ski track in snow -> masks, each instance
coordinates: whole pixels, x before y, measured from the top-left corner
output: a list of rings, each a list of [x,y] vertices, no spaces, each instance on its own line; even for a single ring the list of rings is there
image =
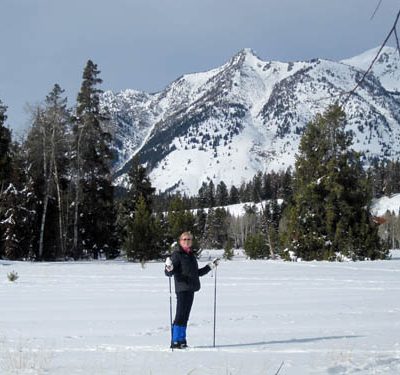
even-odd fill
[[[143,269],[137,264],[121,262],[24,263],[16,262],[0,262],[0,374],[43,374],[60,375],[83,374],[211,374],[274,374],[282,364],[280,374],[290,375],[327,374],[400,374],[400,299],[399,256],[398,251],[391,261],[345,263],[312,262],[291,263],[274,261],[250,261],[242,258],[222,263],[218,270],[216,348],[212,346],[214,274],[210,274],[202,278],[202,289],[196,296],[188,329],[189,350],[172,351],[168,348],[170,331],[168,279],[164,277],[162,263],[150,263]],[[7,282],[6,274],[11,270],[16,270],[21,277],[14,283]],[[212,250],[204,260],[213,255]]]

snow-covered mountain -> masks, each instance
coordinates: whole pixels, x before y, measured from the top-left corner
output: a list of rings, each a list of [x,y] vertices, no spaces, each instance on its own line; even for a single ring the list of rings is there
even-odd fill
[[[396,48],[384,47],[371,69],[373,73],[379,80],[382,85],[386,90],[400,94],[400,65],[399,52]],[[342,62],[360,69],[366,71],[379,51],[380,47],[368,51],[355,57],[344,60]]]
[[[261,61],[251,49],[244,49],[234,56],[224,65],[206,72],[183,75],[162,91],[152,94],[132,90],[128,90],[117,93],[105,92],[101,104],[111,112],[115,129],[118,158],[116,169],[117,182],[122,184],[132,156],[138,152],[151,171],[150,177],[154,186],[160,191],[177,190],[189,194],[196,194],[203,181],[211,179],[217,184],[222,179],[227,185],[240,183],[253,177],[259,170],[264,171],[285,169],[294,163],[301,135],[307,123],[350,90],[354,88],[377,53],[377,49],[370,50],[358,56],[338,62],[319,59],[295,62]],[[371,72],[345,106],[348,119],[348,128],[354,132],[354,149],[366,152],[367,158],[377,157],[397,158],[400,154],[400,59],[396,49],[385,47]]]

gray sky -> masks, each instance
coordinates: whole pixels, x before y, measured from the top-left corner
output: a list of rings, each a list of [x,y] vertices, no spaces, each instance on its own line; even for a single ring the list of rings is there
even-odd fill
[[[380,0],[18,0],[0,0],[0,99],[8,108],[8,125],[18,133],[29,124],[29,115],[26,111],[26,104],[34,105],[42,101],[56,82],[65,89],[69,104],[74,105],[81,82],[83,69],[88,59],[94,60],[101,72],[102,89],[117,91],[128,88],[153,92],[161,90],[171,82],[183,74],[211,69],[222,64],[243,48],[252,48],[261,59],[287,61],[306,60],[317,57],[338,60],[353,56],[380,45],[392,26],[400,5],[399,0],[383,0],[375,17],[370,19]],[[393,39],[388,45],[395,45]]]

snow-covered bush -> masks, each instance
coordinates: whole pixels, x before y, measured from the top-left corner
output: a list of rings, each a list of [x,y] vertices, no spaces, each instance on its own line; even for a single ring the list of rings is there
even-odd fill
[[[14,271],[9,272],[7,275],[9,281],[11,282],[15,282],[19,277],[19,276],[17,272],[13,270]]]

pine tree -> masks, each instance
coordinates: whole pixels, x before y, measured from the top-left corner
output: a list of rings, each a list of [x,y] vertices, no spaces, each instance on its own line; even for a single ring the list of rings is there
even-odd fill
[[[293,194],[292,185],[293,185],[292,180],[292,174],[291,167],[289,167],[286,171],[281,174],[281,184],[280,188],[277,193],[276,198],[280,198],[284,200],[283,201],[287,203],[291,198]]]
[[[232,185],[230,189],[229,196],[229,204],[236,204],[240,203],[239,192],[237,188],[233,185]]]
[[[203,182],[198,192],[197,205],[200,208],[206,208],[213,207],[218,204],[217,202],[216,191],[214,183],[211,179],[209,183]],[[224,190],[227,190],[225,183],[222,182],[222,185],[219,187],[220,191],[219,190],[220,195],[219,199],[225,200],[226,195]]]
[[[204,209],[200,208],[201,209],[197,209],[195,216],[195,223],[194,227],[193,234],[195,238],[202,238],[204,235],[207,217],[206,211]]]
[[[158,259],[162,257],[163,252],[161,244],[162,235],[159,223],[151,213],[147,205],[144,197],[140,196],[138,199],[135,210],[134,220],[130,222],[129,221],[127,235],[124,246],[129,260],[137,260],[143,263],[149,260]]]
[[[368,171],[370,178],[372,182],[373,190],[373,197],[378,198],[384,195],[387,196],[400,192],[400,160],[379,160],[374,159],[371,163],[371,165]]]
[[[136,219],[136,211],[139,200],[143,199],[147,210],[152,215],[152,205],[155,188],[152,187],[151,182],[144,167],[140,165],[138,156],[135,156],[133,160],[132,166],[128,173],[128,184],[129,186],[126,195],[123,199],[120,210],[118,223],[120,228],[124,249],[127,250],[132,246],[128,244],[133,235],[131,231],[134,227],[134,223]]]
[[[227,234],[228,232],[228,212],[223,208],[217,208],[215,209],[209,209],[205,226],[203,239],[202,240],[202,245],[205,247],[218,248],[222,248],[225,244],[228,238]]]
[[[252,198],[253,189],[252,188],[251,183],[247,183],[243,182],[240,187],[239,190],[239,198],[240,202],[250,202]]]
[[[10,153],[11,141],[11,133],[9,129],[5,127],[5,122],[7,118],[6,113],[7,107],[2,104],[0,99],[0,224],[5,218],[4,216],[7,209],[5,202],[4,193],[10,182],[11,178],[11,157]],[[3,241],[4,235],[4,226],[0,225],[0,258],[4,252],[4,245]]]
[[[264,174],[262,178],[262,185],[261,189],[262,199],[265,200],[271,199],[273,197],[273,193],[272,182],[271,174]]]
[[[381,161],[375,158],[371,161],[371,165],[369,169],[369,174],[372,186],[372,193],[373,197],[379,198],[384,195],[385,191],[385,178],[386,173],[385,171],[386,167],[385,163],[382,159]]]
[[[197,199],[197,206],[202,209],[206,208],[208,207],[208,203],[207,194],[208,186],[206,182],[203,182],[198,192]]]
[[[10,180],[11,170],[11,157],[10,153],[11,145],[11,131],[5,126],[5,122],[7,118],[6,113],[7,107],[3,105],[0,99],[0,194],[8,186],[6,186]]]
[[[217,206],[224,206],[228,205],[229,201],[229,197],[228,190],[226,185],[222,180],[217,186],[215,200]]]
[[[281,216],[281,211],[279,206],[276,200],[271,200],[266,203],[261,205],[262,209],[260,220],[260,230],[264,237],[266,241],[266,247],[269,249],[270,257],[274,259],[276,255],[278,244],[279,223]]]
[[[245,242],[244,245],[244,249],[247,256],[251,259],[261,259],[266,258],[269,252],[267,247],[267,243],[263,234],[258,232],[259,233],[252,234],[247,237]]]
[[[289,220],[287,245],[297,256],[306,260],[319,259],[335,260],[338,253],[354,259],[361,259],[368,258],[373,259],[384,258],[388,252],[382,247],[377,233],[377,229],[371,222],[368,209],[371,197],[370,186],[360,161],[360,155],[351,149],[352,139],[351,133],[345,131],[345,114],[339,106],[335,105],[328,109],[324,115],[318,115],[315,120],[309,123],[301,140],[296,165],[294,192],[293,201],[289,207]]]
[[[195,220],[194,216],[184,205],[183,201],[180,196],[176,196],[171,202],[168,211],[168,218],[167,216],[169,230],[168,235],[170,242],[171,243],[179,238],[180,234],[185,231],[195,232]],[[193,239],[196,241],[196,238]]]
[[[127,194],[127,200],[126,204],[131,205],[131,207],[135,207],[140,197],[143,197],[148,207],[152,206],[155,189],[151,184],[146,168],[142,166],[139,162],[139,157],[137,154],[133,159],[132,165],[128,173],[128,180],[129,188]]]
[[[98,76],[100,72],[95,64],[89,59],[83,73],[83,82],[77,100],[77,106],[74,130],[75,140],[74,171],[75,192],[74,207],[73,240],[72,248],[75,258],[88,257],[97,258],[101,252],[108,257],[115,255],[114,249],[116,243],[115,222],[114,191],[112,183],[111,168],[112,157],[111,146],[111,134],[105,130],[108,118],[100,110],[100,97],[101,90],[96,87],[103,81]]]
[[[0,219],[0,229],[3,233],[2,246],[0,257],[4,257],[12,260],[24,260],[28,259],[32,260],[36,259],[38,235],[37,226],[38,220],[37,209],[37,205],[39,201],[35,194],[33,181],[30,175],[30,167],[23,149],[17,144],[12,145],[12,174],[11,181],[3,192],[2,197],[2,205],[4,209],[2,221]]]
[[[37,209],[36,205],[38,200],[34,191],[32,181],[29,176],[30,167],[26,160],[26,156],[18,143],[12,143],[11,132],[4,125],[7,118],[5,114],[7,108],[0,102],[0,258],[5,258],[15,260],[34,259],[34,253],[33,248],[36,241],[34,230],[37,217],[36,213]]]
[[[253,178],[251,185],[252,187],[252,201],[256,203],[261,201],[262,197],[261,198],[262,186],[262,173],[260,172],[258,172]]]
[[[224,249],[223,258],[227,260],[232,260],[233,256],[234,256],[233,245],[234,243],[232,239],[230,238],[229,237],[225,245]]]
[[[208,185],[208,188],[206,194],[207,206],[205,207],[213,207],[216,205],[215,200],[215,186],[212,180],[211,180]]]

